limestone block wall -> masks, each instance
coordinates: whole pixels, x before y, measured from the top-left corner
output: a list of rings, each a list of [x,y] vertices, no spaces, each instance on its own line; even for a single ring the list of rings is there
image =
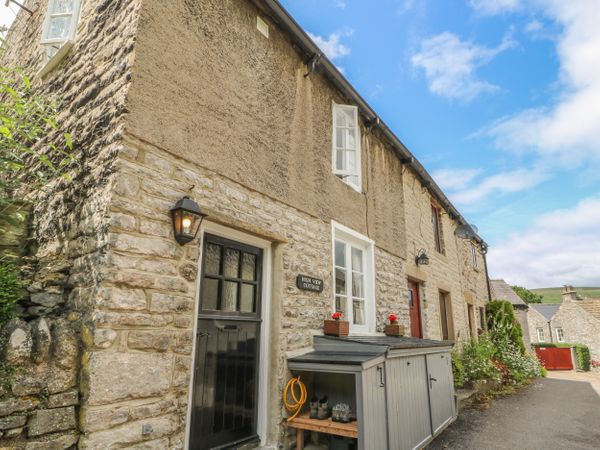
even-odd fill
[[[41,318],[29,323],[16,319],[8,323],[0,333],[0,448],[35,450],[69,448],[77,444],[79,437],[77,419],[77,412],[79,401],[78,385],[80,344],[74,324],[65,319],[52,319]]]
[[[596,360],[600,360],[600,321],[594,317],[578,305],[576,300],[565,300],[551,321],[554,342],[556,342],[556,328],[563,328],[565,342],[585,344],[589,347],[591,358]]]
[[[544,332],[545,342],[551,342],[550,329],[548,321],[545,317],[530,306],[527,315],[527,322],[529,329],[530,342],[533,344],[538,342],[537,328],[543,328]],[[551,339],[555,341],[554,337]]]
[[[441,330],[439,306],[439,292],[444,291],[450,296],[452,307],[452,314],[456,339],[465,339],[469,338],[467,303],[474,304],[475,327],[479,322],[479,306],[484,306],[488,300],[487,283],[484,261],[481,248],[477,247],[479,265],[477,269],[473,268],[469,249],[470,241],[458,239],[453,232],[459,224],[444,211],[441,216],[441,224],[444,252],[440,253],[435,250],[434,241],[434,231],[432,221],[432,198],[428,191],[424,188],[411,170],[407,168],[403,173],[407,246],[407,276],[421,284],[421,296],[424,337],[436,339],[441,339]],[[424,249],[430,259],[429,265],[416,267],[414,259],[420,249]]]
[[[108,267],[95,302],[94,324],[84,331],[86,345],[83,368],[82,447],[87,448],[106,448],[112,445],[133,445],[142,441],[160,447],[179,448],[184,441],[192,357],[192,348],[199,251],[199,240],[182,247],[173,240],[169,209],[182,195],[191,195],[209,215],[209,220],[268,239],[273,242],[273,273],[270,334],[270,434],[272,443],[279,441],[281,409],[280,393],[289,375],[285,363],[286,353],[310,346],[314,333],[321,333],[323,321],[332,312],[332,248],[331,223],[323,221],[240,185],[209,170],[171,155],[164,150],[128,135],[119,163],[119,173],[110,210],[111,221],[107,259]],[[376,247],[375,258],[376,271],[377,329],[382,330],[387,315],[392,312],[399,314],[401,322],[408,327],[404,260]],[[319,294],[299,290],[294,283],[298,273],[306,273],[324,279],[325,290]]]

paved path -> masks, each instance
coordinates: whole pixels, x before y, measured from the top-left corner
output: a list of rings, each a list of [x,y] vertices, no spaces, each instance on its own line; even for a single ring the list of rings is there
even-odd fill
[[[600,373],[551,372],[548,378],[534,380],[530,386],[512,396],[494,401],[490,409],[482,412],[470,409],[463,410],[457,420],[427,447],[428,450],[437,449],[509,449],[513,450],[528,449],[558,449],[563,450],[600,449]]]

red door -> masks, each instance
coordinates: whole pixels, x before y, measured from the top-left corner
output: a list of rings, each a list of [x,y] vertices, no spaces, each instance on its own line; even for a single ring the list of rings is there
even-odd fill
[[[422,338],[422,330],[421,317],[420,304],[419,287],[418,283],[408,280],[409,300],[409,308],[411,328],[411,336],[413,337]]]
[[[538,347],[535,350],[538,358],[547,370],[572,370],[573,368],[571,353],[571,348]]]

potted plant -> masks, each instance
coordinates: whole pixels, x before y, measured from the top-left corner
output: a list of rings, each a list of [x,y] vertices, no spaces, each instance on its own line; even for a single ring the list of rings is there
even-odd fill
[[[349,332],[349,321],[341,320],[343,315],[341,312],[336,312],[331,315],[331,319],[324,320],[324,334],[333,336],[344,337],[348,336]]]
[[[384,333],[388,336],[404,336],[404,326],[399,324],[397,315],[393,314],[388,315],[389,324],[385,324]]]

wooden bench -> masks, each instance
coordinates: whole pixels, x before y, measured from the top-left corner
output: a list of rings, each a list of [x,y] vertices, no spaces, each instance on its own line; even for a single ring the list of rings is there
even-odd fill
[[[292,421],[286,422],[288,426],[296,429],[296,450],[300,450],[304,449],[304,430],[314,431],[326,434],[341,436],[357,439],[358,437],[358,425],[356,421],[348,423],[335,422],[330,418],[325,420],[313,419],[309,418],[309,414],[305,413],[293,419]]]

